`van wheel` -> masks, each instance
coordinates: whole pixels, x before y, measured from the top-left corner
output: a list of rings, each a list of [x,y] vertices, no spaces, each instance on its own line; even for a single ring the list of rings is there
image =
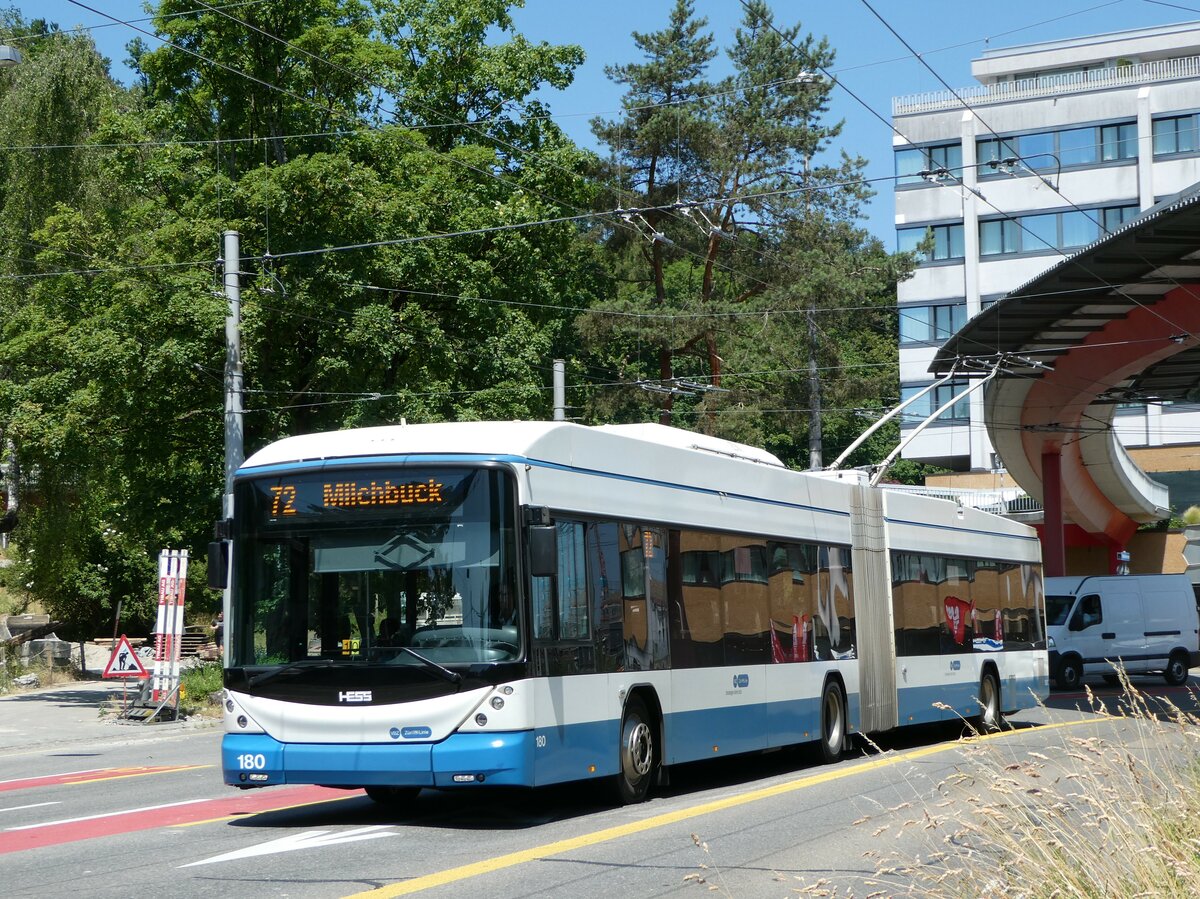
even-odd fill
[[[1058,687],[1064,690],[1075,690],[1079,688],[1082,681],[1083,674],[1081,661],[1075,657],[1068,657],[1061,661],[1055,680]]]
[[[615,778],[615,791],[618,801],[625,805],[644,801],[650,788],[658,761],[651,718],[641,697],[634,695],[627,702],[622,720],[619,748],[619,771]]]
[[[980,712],[979,719],[979,729],[985,733],[997,731],[1002,727],[1003,721],[1000,698],[1000,688],[995,675],[990,670],[983,674],[980,682],[979,697]]]
[[[821,730],[820,747],[823,760],[827,763],[832,763],[841,759],[846,731],[846,709],[844,697],[838,684],[829,680],[824,687],[821,703]]]
[[[1164,672],[1164,678],[1167,684],[1173,686],[1183,685],[1188,680],[1189,666],[1189,659],[1185,653],[1177,650],[1171,654]]]

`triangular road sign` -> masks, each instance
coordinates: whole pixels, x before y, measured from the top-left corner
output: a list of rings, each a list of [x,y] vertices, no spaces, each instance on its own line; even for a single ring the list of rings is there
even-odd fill
[[[112,654],[103,672],[102,678],[121,678],[132,677],[145,678],[149,675],[141,660],[133,649],[127,637],[123,634],[114,646]]]

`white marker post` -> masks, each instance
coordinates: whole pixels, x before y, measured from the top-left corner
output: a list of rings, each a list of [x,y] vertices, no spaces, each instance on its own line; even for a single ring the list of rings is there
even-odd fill
[[[155,715],[173,698],[176,715],[178,711],[178,693],[180,673],[180,655],[184,623],[184,599],[186,586],[188,550],[163,550],[159,554],[159,600],[158,615],[154,636],[154,670],[151,686],[151,700],[156,706]]]

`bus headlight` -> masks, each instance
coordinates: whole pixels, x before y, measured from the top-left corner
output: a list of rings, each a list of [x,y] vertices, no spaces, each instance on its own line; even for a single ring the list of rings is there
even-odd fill
[[[491,700],[491,706],[496,710],[501,710],[504,706],[504,699],[500,696],[494,696]]]
[[[475,716],[475,723],[479,726],[484,728],[487,724],[488,720],[486,714],[480,713]]]

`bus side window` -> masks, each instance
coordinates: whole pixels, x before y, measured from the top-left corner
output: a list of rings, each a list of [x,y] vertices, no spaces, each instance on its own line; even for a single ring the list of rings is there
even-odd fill
[[[575,641],[588,639],[590,635],[584,543],[584,525],[579,521],[557,521],[557,572],[554,577],[533,577],[531,594],[533,637],[545,641],[563,640]]]
[[[590,635],[587,584],[585,567],[584,525],[580,522],[565,521],[557,523],[558,559],[557,594],[557,606],[559,625],[559,639],[575,641],[589,639]]]

